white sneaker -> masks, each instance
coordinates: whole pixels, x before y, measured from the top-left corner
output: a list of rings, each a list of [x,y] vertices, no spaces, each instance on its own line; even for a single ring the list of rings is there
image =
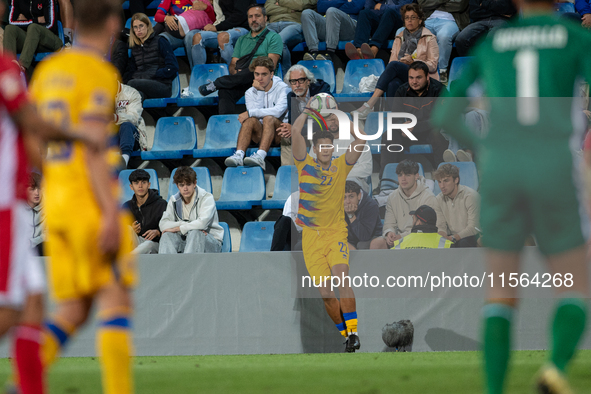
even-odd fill
[[[257,152],[254,152],[250,157],[246,157],[244,160],[244,165],[249,167],[260,166],[264,171],[266,166],[264,158],[260,156]]]
[[[456,156],[451,149],[446,149],[443,154],[443,161],[446,162],[456,162],[457,160]],[[459,151],[458,152],[459,154]]]
[[[366,103],[365,103],[357,110],[353,112],[357,112],[359,114],[358,117],[361,120],[365,120],[370,113],[372,112],[373,108],[372,108]]]
[[[459,149],[456,154],[458,161],[463,162],[469,162],[473,161],[472,156],[472,154],[463,150]]]
[[[227,167],[234,167],[243,166],[243,159],[240,154],[234,153],[233,155],[225,159],[225,162],[224,162]]]

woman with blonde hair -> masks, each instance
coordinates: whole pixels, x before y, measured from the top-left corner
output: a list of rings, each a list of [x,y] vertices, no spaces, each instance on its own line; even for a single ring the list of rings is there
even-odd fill
[[[179,66],[170,44],[166,38],[155,34],[149,18],[144,13],[137,13],[132,16],[129,43],[132,53],[123,79],[124,83],[138,90],[142,96],[142,100],[154,98],[161,98],[170,97],[172,92],[172,83],[178,73]]]

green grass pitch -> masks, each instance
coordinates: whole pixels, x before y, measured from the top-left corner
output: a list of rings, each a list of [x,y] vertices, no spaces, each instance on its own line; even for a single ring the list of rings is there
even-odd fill
[[[389,393],[483,393],[481,355],[477,352],[436,352],[412,353],[307,354],[281,355],[142,357],[134,358],[136,389],[137,394],[188,393],[305,393],[339,394],[350,393],[368,394]],[[50,394],[101,394],[99,361],[94,358],[62,358],[52,369],[49,375]],[[513,353],[508,383],[508,393],[532,393],[533,376],[546,359],[546,351],[520,351]],[[591,350],[579,352],[569,371],[569,377],[576,393],[591,393]],[[3,358],[0,362],[0,379],[5,380],[10,372],[9,360]]]

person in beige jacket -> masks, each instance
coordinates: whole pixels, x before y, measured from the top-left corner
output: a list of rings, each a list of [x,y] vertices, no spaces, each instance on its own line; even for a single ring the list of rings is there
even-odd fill
[[[454,243],[453,247],[476,247],[478,235],[480,202],[479,194],[474,190],[466,186],[458,184],[460,180],[458,167],[451,164],[443,164],[434,174],[434,179],[438,182],[441,192],[436,198],[441,213],[438,217],[437,224],[439,234],[446,238]]]
[[[417,163],[409,160],[405,160],[398,164],[396,171],[398,178],[399,188],[389,195],[386,205],[386,213],[383,227],[382,236],[373,240],[370,245],[370,249],[388,249],[392,247],[396,241],[410,233],[413,225],[413,219],[409,212],[414,211],[424,204],[434,209],[438,218],[441,214],[435,196],[426,185],[424,179],[419,174],[419,167]]]
[[[399,86],[407,82],[409,66],[415,61],[422,61],[429,67],[429,77],[439,81],[438,69],[439,50],[436,37],[424,25],[424,13],[418,4],[411,3],[403,6],[400,11],[406,28],[396,36],[393,44],[389,63],[379,78],[371,98],[357,110],[360,119],[365,119],[381,96],[386,93],[388,97],[394,97],[395,93]]]

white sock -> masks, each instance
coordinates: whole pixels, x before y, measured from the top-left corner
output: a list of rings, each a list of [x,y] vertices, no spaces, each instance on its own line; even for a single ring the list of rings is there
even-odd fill
[[[125,162],[126,166],[127,166],[129,159],[130,158],[129,155],[126,154],[122,154],[122,157]]]
[[[245,152],[241,150],[236,150],[235,154],[239,156],[240,156],[241,159],[244,158],[245,154]]]
[[[257,150],[257,154],[261,156],[264,160],[266,158],[267,154],[267,152],[263,150],[259,149]]]

